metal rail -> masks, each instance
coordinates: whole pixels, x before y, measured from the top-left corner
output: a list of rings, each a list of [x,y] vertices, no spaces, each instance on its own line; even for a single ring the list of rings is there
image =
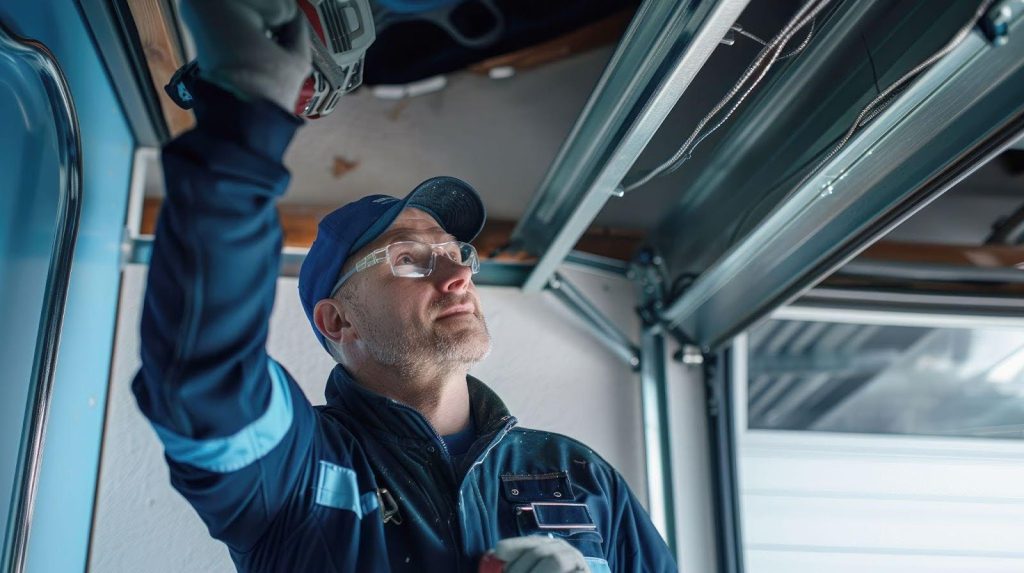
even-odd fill
[[[992,46],[977,30],[933,67],[801,186],[794,189],[749,235],[718,259],[660,316],[668,329],[680,329],[707,349],[716,347],[774,308],[790,300],[845,263],[878,238],[1018,139],[1024,126],[1024,106],[1019,87],[1024,84],[1024,40],[1018,16],[1004,46]]]
[[[592,327],[599,339],[603,342],[617,355],[632,368],[636,369],[641,365],[640,352],[624,333],[606,316],[591,303],[579,289],[563,276],[557,273],[549,281],[549,288],[559,299],[587,321]]]
[[[715,539],[718,568],[721,573],[743,573],[745,569],[743,546],[741,500],[739,493],[739,473],[737,459],[737,430],[736,411],[744,407],[733,403],[731,386],[734,379],[732,354],[740,349],[725,349],[704,363],[710,462],[712,479],[712,500],[715,507]]]
[[[641,336],[640,373],[648,500],[649,511],[653,523],[663,535],[672,553],[678,560],[671,445],[671,434],[665,361],[665,336],[657,326],[646,326]]]
[[[41,43],[16,37],[0,26],[0,53],[20,60],[37,74],[52,108],[58,141],[57,152],[61,165],[61,184],[56,229],[45,289],[26,413],[15,476],[13,495],[3,551],[2,571],[22,573],[25,569],[39,474],[65,306],[82,205],[82,174],[80,137],[77,116],[67,81],[53,54]]]
[[[985,267],[919,262],[868,260],[852,260],[836,272],[837,276],[856,277],[916,282],[937,282],[960,283],[966,282],[1015,284],[1024,283],[1024,270],[1011,267]]]
[[[620,184],[676,103],[747,4],[749,0],[647,0],[642,4],[553,165],[511,236],[511,248],[524,250],[541,257],[523,287],[525,291],[538,292],[542,289]]]
[[[108,2],[79,2],[82,14],[96,40],[96,45],[115,89],[139,147],[156,147],[171,137],[159,100],[160,95],[154,87],[153,79],[147,66],[141,41],[127,0],[112,0]]]

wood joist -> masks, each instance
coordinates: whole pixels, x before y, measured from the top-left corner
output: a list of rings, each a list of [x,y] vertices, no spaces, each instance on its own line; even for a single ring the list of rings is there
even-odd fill
[[[949,269],[994,269],[1011,270],[1024,268],[1024,247],[1003,245],[964,246],[881,241],[865,250],[855,261],[881,262],[894,266],[926,264]],[[926,292],[965,292],[999,295],[1024,294],[1024,283],[1012,283],[997,281],[929,281],[847,274],[841,270],[824,281],[825,286],[866,288],[875,287],[891,287]],[[576,246],[577,250],[628,262],[644,240],[644,231],[591,226]],[[337,206],[309,206],[286,204],[278,206],[285,247],[308,248],[315,238],[318,221]],[[494,254],[508,244],[515,222],[506,220],[490,220],[474,243],[482,257],[500,260],[532,261],[534,257],[521,253],[503,252],[494,258]],[[145,200],[140,232],[144,235],[152,235],[162,199],[151,197]]]
[[[893,269],[899,269],[901,265],[911,268],[925,267],[935,273],[908,273],[901,278],[898,271],[888,276],[875,276],[845,272],[842,268],[823,282],[824,286],[846,288],[876,288],[898,290],[908,292],[962,294],[989,296],[1019,296],[1024,294],[1024,247],[1011,245],[954,245],[883,241],[879,241],[859,255],[853,262],[881,262]],[[925,280],[914,274],[954,277],[961,274],[961,279]],[[1007,274],[1021,273],[1021,280],[1006,280]]]
[[[284,235],[284,247],[308,248],[316,236],[318,221],[338,206],[310,206],[283,204],[278,207],[280,221]],[[645,232],[641,231],[600,227],[592,227],[580,240],[577,246],[578,250],[626,261],[630,259],[643,240]],[[513,221],[490,219],[474,243],[483,258],[492,258],[492,254],[506,246],[515,225]],[[145,198],[140,233],[144,235],[152,235],[155,229],[158,213],[162,200],[154,197]],[[533,257],[518,253],[503,253],[495,259],[502,260],[531,261]]]
[[[163,88],[169,81],[175,72],[184,64],[175,17],[167,0],[126,0],[133,17],[155,92],[159,100],[165,122],[172,137],[190,129],[194,124],[194,118],[191,112],[180,108],[168,97]]]

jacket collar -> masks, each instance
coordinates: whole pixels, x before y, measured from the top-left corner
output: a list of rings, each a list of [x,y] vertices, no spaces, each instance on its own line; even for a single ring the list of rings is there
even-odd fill
[[[340,363],[331,372],[325,392],[327,404],[338,409],[378,435],[406,440],[440,440],[440,437],[422,414],[413,408],[396,400],[372,391],[358,384],[347,370]],[[496,393],[475,377],[467,375],[467,381],[471,413],[476,424],[478,436],[490,436],[517,423]]]

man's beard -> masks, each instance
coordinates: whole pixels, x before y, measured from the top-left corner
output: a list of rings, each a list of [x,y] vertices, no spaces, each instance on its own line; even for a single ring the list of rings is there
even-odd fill
[[[445,369],[474,364],[483,360],[491,351],[491,338],[485,321],[482,315],[473,314],[472,317],[457,317],[444,320],[468,321],[473,324],[454,328],[433,322],[425,328],[398,328],[393,332],[385,332],[378,321],[363,320],[362,339],[368,352],[380,364],[396,368],[408,374],[416,373],[425,369]],[[454,304],[448,299],[443,299],[430,308],[438,312]]]

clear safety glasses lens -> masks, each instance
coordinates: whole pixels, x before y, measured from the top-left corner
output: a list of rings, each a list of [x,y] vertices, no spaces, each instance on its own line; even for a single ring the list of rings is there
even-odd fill
[[[386,255],[394,276],[415,278],[428,276],[433,270],[436,259],[435,255],[440,254],[457,264],[471,268],[471,273],[476,274],[479,270],[479,262],[476,249],[471,244],[455,241],[437,244],[427,244],[414,241],[403,241],[389,244]]]

